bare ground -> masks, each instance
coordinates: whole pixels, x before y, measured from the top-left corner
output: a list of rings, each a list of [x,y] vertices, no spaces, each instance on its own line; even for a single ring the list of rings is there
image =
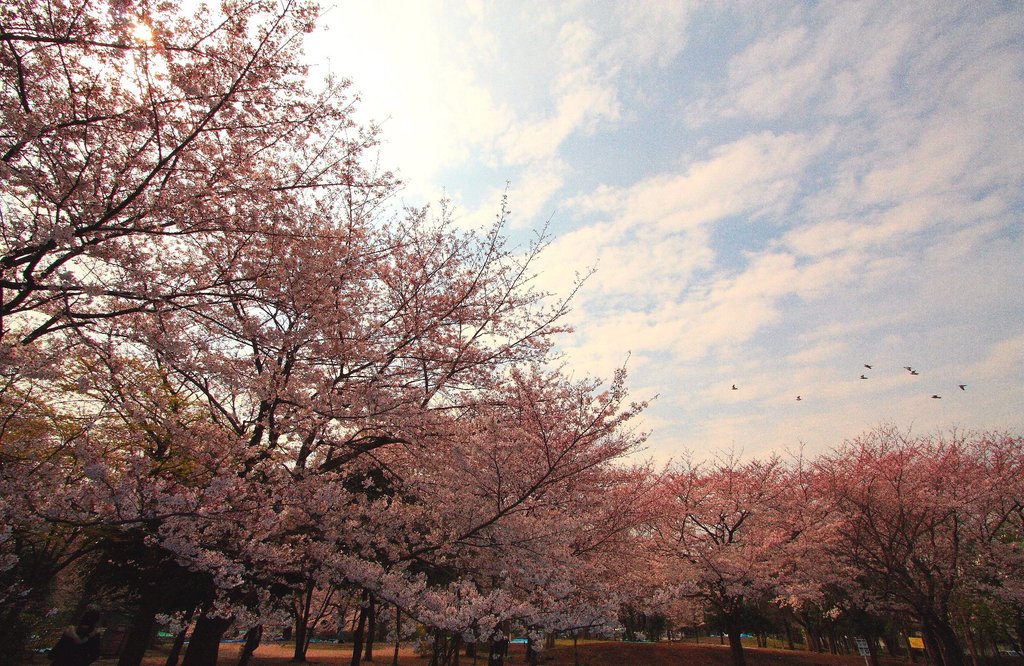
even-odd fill
[[[544,665],[549,666],[624,666],[730,666],[728,647],[714,644],[672,643],[643,644],[614,642],[591,642],[578,646],[578,663],[572,646],[563,646],[544,652]],[[864,658],[854,655],[835,655],[773,649],[745,648],[747,666],[864,666]],[[313,644],[307,654],[307,663],[317,666],[347,666],[351,659],[351,646],[331,644]],[[257,648],[251,666],[277,666],[292,665],[293,648],[291,644],[268,643]],[[241,644],[226,643],[221,646],[218,666],[236,666]],[[403,646],[399,655],[398,666],[427,666],[430,659],[417,656],[411,648]],[[387,666],[393,663],[394,646],[377,645],[374,664]],[[525,646],[513,645],[506,663],[510,666],[525,664]],[[164,666],[166,653],[154,652],[145,659],[144,666]],[[486,655],[476,658],[461,657],[460,666],[486,666]],[[904,660],[882,658],[881,666],[897,666],[908,662]],[[96,663],[106,666],[113,666],[117,660],[105,660]],[[1020,660],[1006,663],[1021,664]]]

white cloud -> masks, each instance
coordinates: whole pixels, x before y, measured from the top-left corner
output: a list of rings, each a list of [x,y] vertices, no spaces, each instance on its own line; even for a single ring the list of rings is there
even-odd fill
[[[352,4],[342,12],[347,25],[330,36],[345,48],[332,63],[337,72],[353,75],[373,116],[383,119],[394,163],[424,193],[448,186],[470,222],[492,218],[506,180],[517,232],[553,216],[558,235],[545,257],[540,286],[564,293],[579,270],[598,269],[577,300],[572,318],[579,332],[562,342],[576,373],[606,376],[632,351],[629,367],[636,386],[663,396],[651,409],[652,451],[740,446],[749,454],[807,443],[823,449],[886,419],[924,431],[951,423],[1020,425],[1021,404],[995,390],[1020,391],[1022,342],[1005,330],[1020,328],[1024,247],[1019,228],[1023,181],[1024,29],[1018,13],[993,4],[892,4],[878,1],[781,6],[763,12],[704,5],[695,13],[687,3],[470,5]],[[963,373],[972,391],[933,402],[901,367],[909,362],[929,368],[927,379],[947,386]],[[489,169],[474,182],[441,182],[478,164]],[[862,362],[884,367],[867,381],[857,379]],[[729,38],[718,35],[717,17],[728,18]],[[657,131],[642,124],[657,114]]]
[[[467,44],[479,54],[494,50],[495,38],[470,7],[460,10],[427,2],[381,2],[372,3],[342,2],[326,14],[321,31],[310,38],[307,49],[316,76],[328,71],[353,80],[353,89],[361,95],[360,116],[380,122],[384,129],[383,161],[386,167],[399,169],[411,193],[427,200],[438,197],[440,171],[467,160],[513,122],[510,114],[477,79],[472,60],[463,58]]]

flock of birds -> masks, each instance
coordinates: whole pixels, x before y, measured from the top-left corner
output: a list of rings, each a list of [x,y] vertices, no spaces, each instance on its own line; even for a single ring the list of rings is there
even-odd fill
[[[919,372],[910,366],[902,366],[911,376],[919,376]],[[966,391],[967,384],[956,384],[961,391]],[[860,380],[867,380],[868,376],[862,372],[859,377]],[[943,397],[937,394],[933,394],[929,397],[932,399],[940,399]],[[869,370],[873,370],[873,366],[870,364],[863,364],[863,367]],[[734,383],[730,388],[734,391],[739,390],[738,386]],[[797,401],[802,401],[802,395],[797,395],[795,399]]]

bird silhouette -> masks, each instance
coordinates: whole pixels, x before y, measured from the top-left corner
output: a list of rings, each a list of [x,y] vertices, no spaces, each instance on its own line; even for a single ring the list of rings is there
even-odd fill
[[[967,390],[966,389],[966,384],[959,384],[958,387],[963,391]]]
[[[864,380],[868,378],[863,374],[861,374],[860,377],[860,379]]]
[[[864,364],[864,367],[868,369],[873,369],[872,365],[866,364]]]
[[[737,386],[734,384],[732,384],[731,390],[738,390]]]
[[[908,366],[904,366],[904,370],[905,369],[909,372],[913,372],[913,371],[912,367]]]
[[[796,398],[797,401],[801,401],[802,399],[800,395],[799,394]]]
[[[915,370],[911,370],[910,373],[911,375],[916,376],[920,374]]]
[[[941,396],[933,394],[931,397],[933,399],[941,399]]]

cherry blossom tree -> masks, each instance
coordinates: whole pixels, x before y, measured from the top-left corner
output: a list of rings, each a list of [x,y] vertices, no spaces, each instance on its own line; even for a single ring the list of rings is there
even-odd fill
[[[800,521],[791,519],[785,488],[790,477],[779,458],[743,463],[733,456],[719,459],[707,467],[683,463],[670,474],[665,485],[665,502],[656,531],[657,548],[666,562],[661,568],[674,574],[664,582],[675,596],[700,600],[708,610],[720,617],[728,634],[733,664],[742,666],[745,662],[740,635],[749,605],[773,599],[784,570],[784,551],[801,535]]]
[[[347,81],[328,81],[320,93],[307,86],[308,69],[301,60],[301,36],[313,29],[318,9],[312,2],[231,3],[184,12],[148,2],[64,2],[44,4],[20,1],[5,4],[0,15],[0,127],[0,192],[3,222],[0,313],[3,332],[24,341],[123,313],[171,307],[206,298],[206,290],[223,281],[220,272],[189,270],[193,257],[187,247],[227,236],[245,237],[275,232],[278,208],[334,192],[357,208],[386,197],[394,183],[390,175],[365,171],[361,154],[375,143],[375,131],[354,126]]]
[[[1019,469],[1021,439],[1008,437],[972,437],[955,432],[949,437],[911,437],[892,427],[882,427],[852,441],[818,461],[821,487],[843,518],[829,551],[833,561],[847,563],[859,572],[859,584],[879,598],[910,611],[921,626],[933,657],[947,666],[964,664],[964,649],[955,629],[954,609],[979,581],[977,568],[991,554],[1007,551],[1012,561],[1020,547],[1013,544],[1005,551],[999,535],[1020,516],[1019,482],[1010,470]]]

